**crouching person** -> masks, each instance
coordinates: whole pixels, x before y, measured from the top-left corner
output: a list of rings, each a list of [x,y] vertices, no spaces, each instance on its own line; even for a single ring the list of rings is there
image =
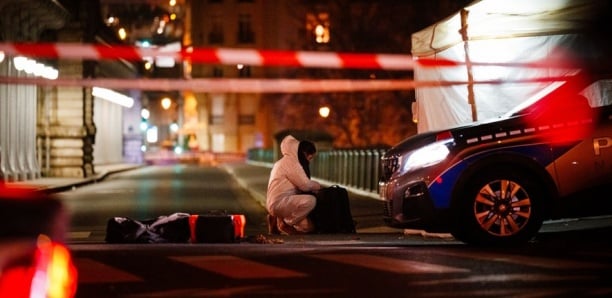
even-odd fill
[[[288,235],[309,233],[314,231],[314,226],[308,215],[314,208],[316,204],[316,199],[314,195],[321,187],[319,183],[310,179],[309,163],[313,159],[316,152],[316,146],[311,141],[300,141],[288,134],[282,141],[280,145],[282,157],[273,165],[268,184],[266,200],[266,207],[268,211],[268,234],[288,234]]]

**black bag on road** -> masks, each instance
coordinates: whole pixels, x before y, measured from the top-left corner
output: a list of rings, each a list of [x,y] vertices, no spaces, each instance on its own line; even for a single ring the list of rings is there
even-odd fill
[[[192,230],[191,242],[196,243],[231,243],[237,241],[234,222],[232,215],[219,211],[212,211],[205,214],[191,215],[190,222],[190,226]]]
[[[105,240],[108,243],[187,243],[190,237],[189,222],[189,214],[185,213],[175,213],[168,216],[160,216],[154,219],[141,220],[137,220],[127,217],[113,217],[107,220],[107,224]]]
[[[348,193],[346,189],[338,185],[334,185],[329,187],[320,189],[316,196],[316,205],[312,212],[308,215],[315,225],[315,232],[320,234],[337,233],[355,233],[356,231],[351,212]]]

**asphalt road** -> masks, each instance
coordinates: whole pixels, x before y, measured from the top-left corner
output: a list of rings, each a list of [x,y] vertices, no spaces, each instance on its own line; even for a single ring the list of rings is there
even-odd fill
[[[612,231],[609,226],[587,229],[574,229],[582,225],[594,227],[593,222],[569,221],[546,225],[548,230],[524,247],[489,249],[471,247],[442,235],[414,233],[381,227],[379,202],[362,196],[352,195],[353,214],[358,224],[358,234],[340,235],[266,236],[265,211],[254,194],[258,184],[267,179],[260,169],[241,166],[233,168],[175,165],[147,167],[114,175],[101,182],[80,187],[60,194],[72,214],[69,242],[79,273],[78,297],[381,297],[506,297],[525,296],[548,297],[607,297],[612,295],[612,245],[606,236]],[[110,217],[123,216],[144,219],[176,212],[203,213],[211,210],[226,210],[233,213],[243,213],[247,216],[246,238],[237,243],[223,244],[186,243],[108,244],[104,242],[106,222]],[[246,180],[245,172],[258,173]]]

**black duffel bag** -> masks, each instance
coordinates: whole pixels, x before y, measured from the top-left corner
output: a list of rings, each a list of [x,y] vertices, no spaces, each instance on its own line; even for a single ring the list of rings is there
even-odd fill
[[[355,226],[350,207],[348,192],[345,188],[338,185],[333,185],[329,187],[323,188],[316,193],[316,205],[312,212],[308,215],[315,227],[315,232],[322,234],[345,233],[355,233],[356,231]]]

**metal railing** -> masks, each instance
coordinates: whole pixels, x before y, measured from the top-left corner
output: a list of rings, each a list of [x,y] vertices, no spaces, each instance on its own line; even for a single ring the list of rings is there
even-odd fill
[[[324,150],[318,151],[316,156],[311,165],[311,172],[313,178],[324,180],[333,184],[338,184],[374,194],[378,192],[378,181],[380,173],[380,159],[387,149],[377,148],[372,149],[344,149]],[[275,162],[273,149],[252,148],[248,151],[246,160],[271,165]]]

